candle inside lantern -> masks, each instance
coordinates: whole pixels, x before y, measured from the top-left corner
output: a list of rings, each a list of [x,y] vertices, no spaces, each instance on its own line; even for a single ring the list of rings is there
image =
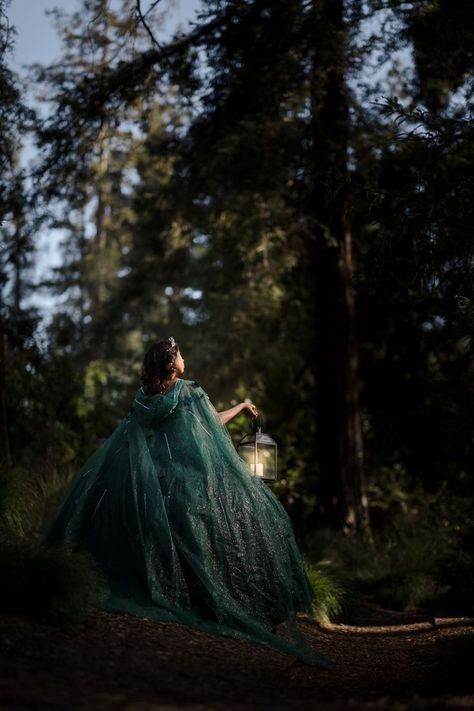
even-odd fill
[[[263,467],[263,463],[259,462],[257,462],[256,467],[256,472],[257,476],[263,477],[263,472],[264,474]]]

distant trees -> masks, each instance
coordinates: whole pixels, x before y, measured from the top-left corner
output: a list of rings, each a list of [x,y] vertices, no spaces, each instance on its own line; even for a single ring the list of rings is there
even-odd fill
[[[133,178],[134,149],[138,143],[140,115],[143,99],[106,110],[103,101],[99,99],[90,108],[82,89],[92,82],[101,87],[110,71],[136,52],[143,34],[132,15],[132,2],[125,2],[120,12],[112,10],[109,0],[85,0],[82,8],[70,16],[58,10],[53,13],[57,30],[62,39],[64,50],[60,59],[52,67],[35,67],[36,78],[43,86],[53,111],[37,126],[38,145],[44,157],[35,170],[36,185],[51,206],[51,224],[66,233],[63,265],[56,270],[55,284],[50,284],[57,292],[69,295],[68,313],[76,317],[81,336],[81,348],[86,359],[106,357],[106,340],[103,329],[105,304],[114,292],[123,244],[120,229],[126,193]]]

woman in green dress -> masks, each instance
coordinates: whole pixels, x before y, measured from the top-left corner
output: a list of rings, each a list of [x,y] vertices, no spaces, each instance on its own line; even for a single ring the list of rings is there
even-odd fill
[[[171,338],[154,343],[144,357],[141,383],[128,414],[79,471],[72,486],[47,530],[44,543],[91,552],[105,574],[110,589],[100,605],[105,609],[160,620],[180,622],[209,632],[253,641],[293,655],[312,665],[328,666],[328,661],[311,647],[297,627],[296,612],[312,610],[313,591],[286,511],[266,484],[254,475],[237,453],[225,424],[243,410],[253,418],[258,414],[255,405],[246,402],[218,413],[197,381],[182,379],[185,365],[177,343]]]

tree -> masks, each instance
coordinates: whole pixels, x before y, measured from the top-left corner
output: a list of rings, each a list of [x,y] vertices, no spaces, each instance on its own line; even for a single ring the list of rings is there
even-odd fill
[[[33,212],[34,204],[26,189],[24,172],[19,165],[19,152],[26,125],[33,115],[21,101],[21,89],[19,81],[8,65],[9,54],[13,45],[13,30],[9,25],[6,12],[8,4],[0,0],[0,90],[2,98],[0,106],[0,304],[0,463],[11,465],[13,461],[9,398],[9,382],[12,378],[15,365],[11,352],[14,346],[14,336],[17,324],[25,320],[22,310],[22,299],[27,293],[29,287],[25,275],[26,269],[31,263],[36,222]]]
[[[314,227],[311,265],[316,281],[315,305],[317,328],[316,362],[319,422],[318,433],[322,499],[323,507],[341,524],[362,531],[368,530],[368,503],[366,495],[360,410],[359,405],[358,347],[356,336],[356,315],[353,279],[353,242],[348,157],[350,127],[348,90],[345,77],[348,70],[349,36],[344,2],[323,2],[313,5],[313,37],[312,74],[310,83],[313,187],[308,210],[312,210]]]

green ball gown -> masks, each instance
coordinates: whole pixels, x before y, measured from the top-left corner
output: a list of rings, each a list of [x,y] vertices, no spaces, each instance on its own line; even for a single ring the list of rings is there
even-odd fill
[[[314,593],[286,511],[269,487],[252,473],[236,451],[226,426],[222,424],[206,392],[197,382],[178,378],[165,394],[148,395],[140,386],[128,414],[80,469],[68,493],[47,528],[43,544],[87,551],[98,561],[109,586],[99,605],[103,609],[159,620],[183,623],[210,633],[252,641],[291,654],[311,665],[329,666],[328,660],[313,649],[297,627],[296,612],[311,610]]]

